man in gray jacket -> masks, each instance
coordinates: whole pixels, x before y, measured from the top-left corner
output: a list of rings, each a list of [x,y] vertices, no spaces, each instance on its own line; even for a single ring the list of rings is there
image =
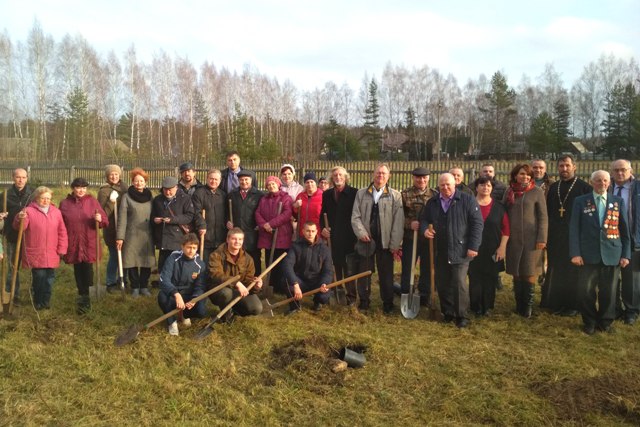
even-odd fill
[[[372,182],[367,188],[361,189],[357,192],[352,213],[351,221],[354,232],[358,240],[356,250],[360,255],[360,270],[364,271],[374,268],[374,260],[377,267],[380,290],[384,314],[390,314],[393,310],[393,266],[394,256],[398,256],[401,247],[404,230],[404,216],[401,193],[389,187],[390,170],[387,164],[381,163],[375,169]],[[370,276],[359,281],[358,285],[359,307],[361,311],[368,310],[370,302]]]

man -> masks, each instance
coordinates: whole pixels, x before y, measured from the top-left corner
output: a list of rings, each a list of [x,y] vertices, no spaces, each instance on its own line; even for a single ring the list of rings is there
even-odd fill
[[[412,172],[413,185],[407,188],[401,192],[404,214],[404,233],[402,247],[402,264],[401,283],[402,293],[408,294],[413,265],[411,266],[413,246],[413,239],[414,231],[419,231],[419,215],[428,200],[438,194],[429,188],[429,177],[430,171],[423,167],[417,167]],[[428,305],[430,298],[430,288],[428,284],[430,275],[429,270],[429,247],[423,236],[418,233],[417,255],[415,260],[419,259],[420,271],[420,276],[418,284],[418,288],[420,292],[420,297],[421,305]]]
[[[365,271],[374,268],[373,262],[377,266],[380,290],[384,314],[390,314],[393,310],[393,260],[400,250],[403,235],[404,219],[401,193],[387,186],[390,176],[390,168],[383,163],[377,166],[373,175],[373,182],[367,187],[358,191],[355,199],[351,219],[351,223],[355,234],[359,241],[359,245],[365,248],[360,253],[360,270]],[[359,309],[363,311],[368,310],[370,303],[370,276],[358,282],[358,292],[360,299]],[[374,250],[370,252],[371,246],[375,246]]]
[[[156,248],[159,249],[158,260],[158,271],[161,272],[163,268],[165,260],[174,251],[180,250],[186,226],[192,224],[194,216],[194,210],[191,199],[188,195],[178,188],[178,180],[174,177],[165,177],[162,183],[162,193],[154,198],[152,202],[151,213],[153,237]],[[144,288],[140,291],[145,297],[149,293],[148,289]]]
[[[261,274],[261,251],[257,248],[258,234],[255,213],[260,200],[264,194],[252,185],[253,176],[255,176],[255,172],[248,170],[241,170],[238,174],[239,186],[227,195],[227,201],[231,200],[232,215],[228,215],[227,230],[236,227],[240,228],[244,234],[244,248],[253,260],[255,266],[256,274]]]
[[[233,316],[234,312],[242,316],[257,315],[262,312],[262,304],[256,293],[262,288],[262,280],[256,278],[255,266],[252,257],[243,249],[244,233],[240,228],[235,227],[228,230],[226,242],[218,247],[210,256],[208,265],[209,271],[209,284],[214,287],[237,275],[241,276],[238,282],[222,289],[210,296],[210,300],[222,310],[227,305],[234,299],[239,296],[243,297],[237,304],[222,317],[223,322],[229,322]],[[257,280],[256,285],[250,291],[246,288],[253,280]]]
[[[638,206],[640,202],[640,183],[632,176],[633,172],[630,161],[623,159],[618,159],[611,164],[611,175],[615,184],[609,187],[609,193],[622,198],[625,205],[629,228],[631,253],[630,266],[621,270],[621,278],[618,288],[618,297],[616,301],[616,309],[627,325],[634,325],[640,313],[640,224]]]
[[[181,178],[178,185],[183,192],[191,197],[196,190],[196,189],[204,186],[195,178],[195,172],[193,164],[189,162],[187,162],[180,165],[179,170]]]
[[[227,168],[224,169],[221,174],[221,189],[225,191],[228,194],[239,186],[239,179],[238,174],[243,170],[240,166],[240,162],[241,160],[238,152],[234,150],[228,152],[226,155],[226,160]],[[252,186],[257,188],[257,184],[255,172],[251,171],[251,176]]]
[[[578,197],[574,200],[570,224],[570,251],[571,263],[578,267],[579,275],[575,281],[578,285],[578,300],[584,326],[583,331],[588,335],[593,335],[597,326],[601,331],[609,332],[615,316],[616,292],[620,268],[625,269],[629,263],[630,255],[630,244],[625,203],[622,197],[606,193],[610,183],[609,172],[599,170],[590,175],[593,192]]]
[[[579,196],[590,193],[592,189],[590,185],[575,175],[576,167],[575,161],[571,155],[562,155],[557,162],[559,180],[552,184],[547,195],[548,229],[547,253],[548,259],[546,286],[543,285],[541,301],[541,307],[550,309],[552,313],[564,316],[573,316],[578,315],[576,293],[576,279],[578,272],[569,255],[569,224],[574,199]]]
[[[496,179],[494,166],[490,163],[486,163],[482,165],[480,172],[480,176],[485,177],[491,180],[492,184],[492,188],[491,197],[495,200],[502,202],[507,185]]]
[[[328,304],[330,295],[326,286],[331,280],[333,275],[331,254],[329,249],[318,237],[318,227],[313,221],[307,221],[302,228],[302,238],[293,243],[283,262],[283,272],[285,279],[289,286],[289,290],[295,299],[290,305],[290,313],[294,313],[300,309],[298,301],[302,298],[303,293],[319,288],[321,292],[314,294],[314,311],[319,312],[324,304]]]
[[[464,173],[462,169],[457,167],[449,169],[449,173],[454,177],[455,182],[456,190],[467,193],[468,194],[473,195],[473,191],[464,183]]]
[[[181,251],[172,252],[166,260],[160,275],[160,291],[158,295],[158,303],[164,314],[177,308],[182,310],[182,324],[186,327],[191,326],[191,318],[203,318],[206,314],[205,301],[200,301],[194,304],[192,300],[204,293],[205,283],[205,265],[197,253],[199,240],[195,234],[189,233],[183,237]],[[179,335],[177,318],[173,316],[167,319],[169,335]]]
[[[25,208],[29,201],[33,189],[27,184],[28,178],[27,171],[22,168],[18,168],[13,171],[13,185],[6,190],[7,212],[0,212],[0,220],[4,220],[4,227],[3,232],[6,237],[6,241],[7,245],[4,249],[4,255],[7,259],[8,270],[7,268],[6,291],[10,293],[13,270],[13,266],[16,250],[18,231],[12,227],[13,221],[18,212]],[[20,287],[19,274],[19,269],[16,276],[14,299],[14,304],[19,304],[19,291]],[[4,196],[0,200],[4,200]]]
[[[540,159],[534,159],[531,164],[532,169],[535,183],[535,185],[541,188],[545,192],[545,196],[548,195],[549,190],[550,186],[554,181],[548,176],[546,162]]]
[[[195,191],[192,197],[192,202],[194,207],[196,228],[200,237],[204,236],[204,249],[201,255],[204,260],[208,260],[212,251],[225,241],[227,229],[226,228],[226,193],[220,189],[221,173],[218,169],[210,169],[207,174],[206,185],[199,188]]]
[[[477,256],[482,239],[483,221],[479,206],[474,197],[457,189],[453,175],[445,172],[439,177],[438,186],[440,191],[439,196],[430,199],[420,215],[420,232],[428,239],[435,239],[435,268],[436,282],[442,310],[446,322],[455,321],[458,328],[466,328],[469,323],[468,311],[470,302],[469,291],[466,278],[470,260]],[[431,230],[428,225],[434,225]]]
[[[340,166],[335,166],[330,172],[329,178],[332,183],[332,187],[322,194],[321,224],[322,236],[326,239],[330,239],[331,245],[331,253],[337,281],[347,277],[347,258],[354,259],[354,247],[357,240],[351,224],[351,217],[357,189],[349,185],[350,177],[346,169]],[[351,282],[346,284],[347,304],[352,305],[356,302],[357,296],[355,283]],[[324,217],[326,213],[329,228],[325,227]]]

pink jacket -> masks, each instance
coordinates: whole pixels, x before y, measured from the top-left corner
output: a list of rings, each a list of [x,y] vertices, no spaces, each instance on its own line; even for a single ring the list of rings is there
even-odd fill
[[[263,225],[267,223],[272,227],[278,229],[276,244],[276,248],[281,249],[285,249],[290,248],[293,231],[291,222],[292,208],[292,198],[286,193],[281,191],[275,194],[269,193],[265,194],[261,199],[255,213],[256,224],[259,228],[258,243],[258,248],[271,248],[272,244],[272,234],[264,230]],[[279,216],[277,214],[279,201],[282,202],[282,210]]]
[[[102,221],[99,226],[102,228],[108,227],[109,222],[106,214],[96,199],[92,196],[88,194],[79,199],[72,195],[70,195],[60,203],[60,210],[62,214],[68,234],[69,239],[68,250],[63,260],[68,264],[74,264],[83,262],[92,263],[96,262],[96,226],[94,218],[96,211],[100,213],[102,217]]]
[[[68,245],[67,232],[60,210],[51,203],[47,214],[43,213],[38,207],[35,201],[29,204],[26,209],[27,216],[24,220],[24,230],[22,246],[23,266],[27,268],[57,268],[60,263],[60,256],[66,254]],[[18,230],[20,221],[16,214],[13,223],[13,227]]]
[[[302,204],[300,208],[294,209],[294,213],[299,220],[298,229],[298,233],[301,237],[303,234],[303,226],[307,221],[311,221],[315,223],[319,232],[321,229],[321,220],[320,215],[322,207],[323,190],[318,189],[310,198],[305,191],[301,193],[296,197],[296,201],[301,200]],[[300,213],[298,216],[298,210]]]

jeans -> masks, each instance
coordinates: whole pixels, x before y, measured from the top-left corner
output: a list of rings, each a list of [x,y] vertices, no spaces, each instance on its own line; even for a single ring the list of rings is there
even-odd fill
[[[161,291],[158,294],[158,303],[161,309],[165,314],[177,308],[175,298],[174,296]],[[206,300],[202,299],[191,309],[187,309],[183,310],[184,318],[204,318],[206,315],[206,308],[205,304]],[[189,302],[192,298],[192,294],[181,294],[185,303]],[[172,316],[167,319],[168,326],[176,320],[176,316]]]
[[[34,299],[34,303],[37,308],[49,307],[55,275],[55,270],[52,268],[32,268],[32,290]]]

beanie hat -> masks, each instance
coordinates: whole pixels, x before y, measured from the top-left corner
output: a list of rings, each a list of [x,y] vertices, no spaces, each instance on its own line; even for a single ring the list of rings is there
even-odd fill
[[[314,172],[309,172],[304,175],[303,182],[307,183],[306,182],[306,181],[311,180],[315,181],[317,185],[317,181],[318,183],[316,176]]]
[[[282,185],[281,181],[278,177],[274,176],[268,176],[265,181],[265,187],[267,187],[270,182],[274,182],[278,185],[279,189]]]
[[[119,165],[114,164],[110,164],[105,166],[105,178],[108,179],[109,175],[113,172],[118,172],[121,178],[123,174],[122,170]]]

